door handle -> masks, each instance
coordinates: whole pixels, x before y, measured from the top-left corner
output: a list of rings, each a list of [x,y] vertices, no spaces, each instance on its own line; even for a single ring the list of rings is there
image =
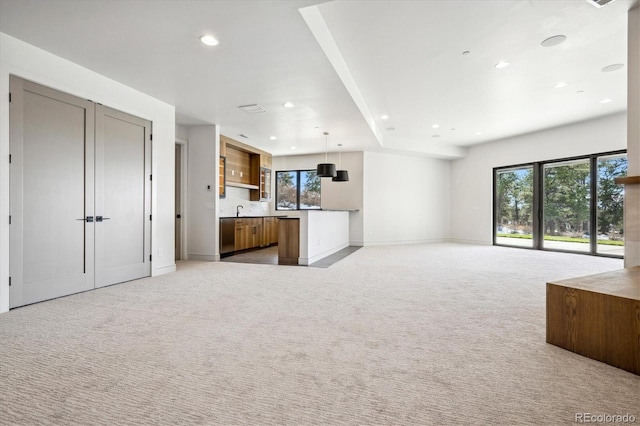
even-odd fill
[[[85,218],[77,219],[75,220],[81,221],[85,221],[89,223],[94,221],[94,217],[92,216],[88,216]]]
[[[96,216],[96,222],[103,222],[104,220],[108,220],[111,218],[100,216]]]

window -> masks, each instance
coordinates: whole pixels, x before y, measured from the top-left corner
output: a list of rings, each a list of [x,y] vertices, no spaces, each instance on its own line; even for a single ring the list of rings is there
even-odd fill
[[[497,222],[496,241],[501,244],[533,247],[533,166],[516,168],[497,171],[497,184],[496,188],[497,198],[496,206]]]
[[[614,178],[626,176],[627,164],[626,153],[624,151],[498,168],[494,169],[494,244],[540,249],[565,251],[619,257],[624,256],[623,225],[623,208],[624,186],[615,184]]]
[[[276,171],[276,210],[291,210],[320,209],[321,189],[321,180],[316,174],[316,170],[295,170],[293,171]]]

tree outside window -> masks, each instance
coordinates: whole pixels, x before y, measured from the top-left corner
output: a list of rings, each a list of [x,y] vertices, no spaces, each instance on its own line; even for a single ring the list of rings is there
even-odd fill
[[[321,182],[315,170],[295,170],[291,171],[276,171],[276,210],[291,210],[320,209],[321,191]]]

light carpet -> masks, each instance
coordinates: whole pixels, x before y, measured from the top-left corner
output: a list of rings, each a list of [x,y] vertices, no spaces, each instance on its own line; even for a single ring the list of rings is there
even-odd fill
[[[0,315],[0,425],[168,425],[181,424],[226,425],[352,425],[573,424],[576,413],[634,415],[640,423],[640,377],[545,343],[545,282],[623,268],[621,260],[499,247],[449,244],[430,244],[383,247],[365,247],[326,269],[229,263],[180,262],[177,273],[125,283],[26,307]]]

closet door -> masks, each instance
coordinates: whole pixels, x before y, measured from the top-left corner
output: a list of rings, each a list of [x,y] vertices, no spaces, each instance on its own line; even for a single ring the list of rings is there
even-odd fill
[[[94,217],[94,103],[11,76],[10,81],[11,100],[10,109],[10,205],[11,215],[10,238],[10,307],[16,307],[94,288]]]
[[[100,105],[96,105],[96,160],[95,209],[96,215],[95,230],[96,288],[148,276],[151,270],[150,250],[151,220],[151,122]]]

